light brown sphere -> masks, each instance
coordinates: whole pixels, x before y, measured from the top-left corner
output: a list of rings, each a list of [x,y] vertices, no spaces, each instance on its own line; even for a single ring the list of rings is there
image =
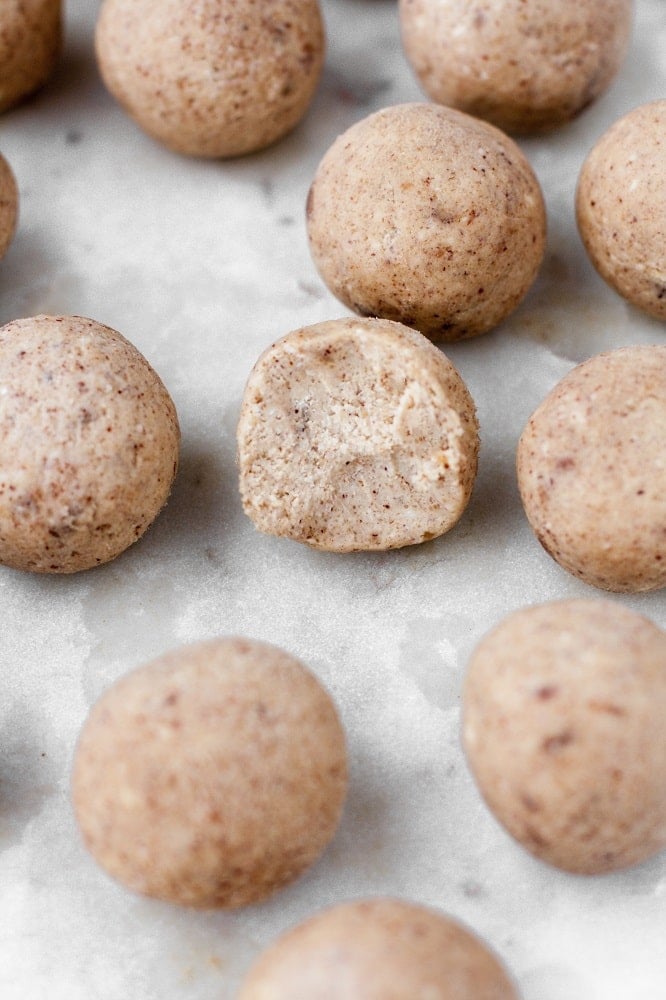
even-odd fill
[[[7,161],[0,154],[0,260],[4,256],[13,238],[17,226],[19,196],[17,184],[12,171]]]
[[[540,543],[560,565],[589,584],[613,592],[649,591],[666,586],[666,463],[663,456],[666,437],[666,346],[635,346],[602,353],[576,367],[560,381],[533,414],[520,437],[517,455],[518,485],[527,517]]]
[[[0,429],[3,445],[0,460],[0,563],[27,571],[66,573],[87,569],[113,559],[143,534],[166,502],[177,467],[180,436],[175,408],[162,382],[139,351],[116,331],[87,318],[39,316],[13,321],[0,329]]]
[[[468,504],[476,474],[479,442],[474,403],[461,377],[449,360],[420,334],[392,321],[348,318],[326,322],[292,332],[264,352],[251,373],[244,393],[237,433],[241,494],[245,511],[261,531],[288,537],[328,551],[381,550],[417,543],[442,535],[456,524]]]
[[[61,0],[2,0],[0,7],[0,112],[9,109],[34,92],[46,82],[54,69],[61,50],[62,36],[61,15]]]
[[[513,613],[483,639],[471,659],[463,693],[463,742],[468,761],[483,796],[498,820],[529,852],[563,870],[584,874],[604,873],[638,864],[666,846],[666,634],[647,619],[608,600],[568,600],[530,607]]]
[[[580,173],[576,196],[576,209],[579,232],[592,262],[602,277],[621,295],[638,308],[662,321],[666,321],[666,99],[638,107],[613,125],[596,144],[588,156]]]
[[[320,855],[336,831],[346,791],[347,771],[344,735],[332,700],[314,676],[297,660],[273,646],[240,638],[217,639],[176,650],[128,674],[105,693],[92,710],[80,736],[73,769],[73,802],[84,842],[98,863],[111,875],[133,891],[171,902],[196,907],[237,907],[263,899],[299,876]]]
[[[518,994],[502,965],[482,941],[454,920],[426,907],[395,899],[376,898],[343,904],[321,912],[279,938],[258,960],[241,988],[239,1000],[404,1000],[518,1000]]]
[[[146,132],[173,150],[189,155],[215,158],[232,157],[265,148],[294,128],[307,110],[318,84],[324,58],[324,33],[318,0],[103,0],[96,31],[96,49],[100,70],[108,90]]]
[[[492,126],[454,110],[431,104],[416,103],[388,107],[358,122],[336,140],[319,165],[307,202],[307,227],[312,257],[329,289],[354,312],[403,322],[435,340],[451,341],[484,333],[499,324],[521,301],[534,280],[543,256],[545,237],[545,212],[540,186],[525,157],[513,141]]]
[[[400,0],[400,17],[403,47],[422,88],[434,100],[488,120],[508,132],[534,132],[554,127],[573,118],[606,90],[625,58],[631,31],[633,0],[508,0]]]

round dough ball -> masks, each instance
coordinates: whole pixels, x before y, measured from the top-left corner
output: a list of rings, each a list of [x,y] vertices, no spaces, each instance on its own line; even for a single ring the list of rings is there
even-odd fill
[[[532,132],[547,129],[572,119],[606,90],[622,64],[627,51],[631,32],[633,0],[521,0],[487,0],[481,3],[468,0],[399,0],[403,48],[422,87],[432,99],[487,120],[510,132]]]
[[[0,260],[4,256],[14,236],[18,217],[18,188],[12,171],[6,160],[0,154]]]
[[[178,462],[179,432],[176,410],[162,382],[139,351],[116,331],[87,318],[39,316],[13,321],[0,329],[0,430],[3,446],[0,458],[0,563],[27,571],[69,573],[86,569],[113,559],[143,534],[167,500]]]
[[[638,308],[663,321],[666,317],[666,99],[638,107],[614,124],[597,143],[587,158],[580,173],[576,196],[576,209],[579,232],[592,262],[602,277],[621,295]]]
[[[324,54],[324,32],[318,0],[146,0],[104,0],[97,23],[96,48],[100,70],[108,90],[147,133],[172,149],[183,154],[214,158],[231,157],[262,149],[292,130],[304,115],[314,95],[322,69]]]
[[[317,914],[280,938],[260,957],[242,986],[238,1000],[292,1000],[306,997],[310,1000],[426,1000],[518,1000],[518,995],[501,963],[481,941],[455,921],[433,910],[400,900],[377,898],[343,904]]]
[[[468,761],[483,796],[498,820],[530,852],[550,864],[574,873],[604,873],[637,864],[666,847],[666,634],[647,619],[608,600],[568,600],[530,607],[512,614],[485,637],[472,656],[463,691],[463,742]]]
[[[2,0],[0,7],[0,113],[13,107],[44,84],[54,69],[61,50],[62,36],[62,25],[61,0]]]
[[[263,353],[254,367],[245,390],[238,427],[240,490],[245,511],[260,530],[334,552],[386,549],[422,542],[445,533],[459,520],[469,500],[477,470],[478,434],[474,404],[462,379],[448,359],[420,334],[392,321],[350,318],[325,322],[290,333]]]
[[[666,586],[666,463],[663,456],[666,437],[666,346],[635,346],[599,354],[573,369],[557,384],[528,421],[519,442],[517,457],[518,484],[527,517],[540,543],[561,566],[593,586],[616,592],[648,591]]]
[[[336,140],[319,165],[307,202],[307,224],[311,253],[319,272],[333,294],[356,313],[399,321],[436,340],[453,341],[487,332],[501,322],[520,302],[535,279],[545,248],[545,211],[540,186],[525,157],[514,142],[494,127],[448,108],[418,103],[389,107],[358,122]]]
[[[170,902],[197,907],[237,907],[261,900],[295,879],[314,862],[332,838],[340,818],[347,785],[345,738],[332,700],[314,676],[294,658],[272,646],[240,638],[217,639],[173,651],[127,675],[104,694],[91,711],[78,743],[73,770],[73,801],[86,846],[106,871],[132,890]]]

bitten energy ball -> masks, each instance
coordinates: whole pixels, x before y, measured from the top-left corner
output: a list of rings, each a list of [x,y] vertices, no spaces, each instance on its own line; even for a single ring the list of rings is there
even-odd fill
[[[463,743],[469,763],[482,794],[497,818],[524,847],[541,859],[568,871],[589,874],[608,872],[640,863],[666,846],[666,635],[647,619],[607,600],[568,600],[527,608],[512,614],[484,638],[471,659],[463,693]]]
[[[10,167],[6,160],[0,154],[0,259],[4,256],[15,233],[18,215],[18,190],[14,176]]]
[[[240,488],[244,509],[260,530],[332,551],[386,549],[422,542],[447,532],[461,517],[470,496],[477,469],[478,435],[474,404],[461,377],[445,356],[417,332],[387,320],[342,319],[326,322],[291,333],[264,352],[253,369],[245,390],[238,427]]]
[[[86,318],[40,316],[13,321],[0,329],[0,432],[2,440],[0,459],[0,562],[19,569],[63,574],[83,570],[113,559],[143,534],[167,500],[178,462],[179,430],[175,408],[162,382],[139,351],[116,331]]]
[[[666,319],[666,99],[638,107],[614,124],[597,143],[587,158],[580,173],[576,197],[577,220],[580,234],[592,262],[602,277],[621,295],[638,308],[660,320]]]
[[[494,127],[448,108],[418,103],[388,107],[357,123],[335,141],[319,165],[307,202],[307,226],[312,257],[329,289],[347,306],[359,314],[400,321],[435,340],[451,341],[482,334],[500,323],[521,301],[534,280],[543,255],[545,236],[545,211],[538,181],[517,145]]]
[[[288,133],[303,117],[315,92],[323,64],[324,33],[318,0],[149,0],[104,0],[97,25],[96,47],[100,71],[110,92],[147,133],[179,153],[205,157],[231,157],[262,149]]]
[[[61,50],[61,0],[2,0],[0,7],[0,112],[9,109],[43,85],[52,73]]]
[[[529,132],[552,128],[573,118],[606,90],[625,58],[631,31],[633,0],[487,0],[473,3],[468,0],[400,0],[400,17],[403,46],[422,88],[432,99],[487,120],[510,132]]]
[[[275,647],[240,638],[217,639],[176,650],[131,673],[106,692],[90,713],[77,746],[73,775],[73,801],[86,846],[108,873],[134,891],[175,903],[198,907],[236,907],[259,901],[299,876],[323,851],[337,828],[346,791],[347,771],[344,735],[332,700],[312,674],[295,659]]]
[[[478,938],[450,918],[424,907],[399,900],[378,898],[343,904],[320,913],[284,935],[261,956],[241,988],[238,1000],[380,1000],[518,1000],[518,995],[501,963]]]
[[[600,354],[573,369],[555,387],[531,417],[522,434],[517,453],[518,481],[526,515],[540,543],[559,564],[591,585],[614,592],[650,591],[666,585],[666,462],[663,455],[666,436],[666,346],[634,346]]]

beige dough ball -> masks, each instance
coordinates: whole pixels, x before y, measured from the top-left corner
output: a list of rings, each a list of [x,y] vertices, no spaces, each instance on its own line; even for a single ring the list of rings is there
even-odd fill
[[[0,260],[4,256],[14,236],[18,217],[18,203],[19,197],[17,185],[11,169],[6,160],[0,154]]]
[[[294,658],[272,646],[240,638],[217,639],[173,651],[127,675],[104,694],[91,711],[77,746],[73,774],[73,802],[85,845],[105,871],[134,891],[171,902],[196,907],[237,907],[261,900],[292,881],[313,863],[331,840],[340,818],[348,780],[344,734],[331,699],[313,675]]]
[[[479,939],[452,919],[428,908],[400,900],[377,898],[343,904],[321,912],[282,936],[260,957],[242,986],[238,1000],[402,1000],[517,1000],[518,995],[501,963]]]
[[[520,439],[517,456],[518,483],[527,518],[540,543],[560,565],[593,586],[616,592],[648,591],[666,586],[666,465],[663,446],[666,439],[666,346],[634,346],[600,354],[573,369],[555,387],[531,417]]]
[[[0,429],[3,445],[0,460],[0,563],[20,569],[41,572],[68,573],[89,568],[112,559],[143,535],[167,500],[178,462],[179,432],[175,408],[162,382],[139,351],[116,331],[86,318],[41,316],[17,320],[0,328]]]
[[[621,295],[638,308],[663,321],[666,317],[666,99],[638,107],[614,124],[597,143],[587,158],[580,173],[576,197],[577,220],[580,234],[592,262],[602,277]]]
[[[484,333],[497,325],[519,304],[533,282],[543,256],[545,237],[545,212],[539,184],[522,152],[509,138],[490,125],[448,108],[419,103],[388,107],[355,124],[335,141],[320,163],[308,197],[307,224],[311,252],[319,272],[333,294],[356,313],[395,320],[415,328],[435,340],[451,341]]]
[[[61,0],[3,0],[0,4],[0,113],[11,108],[44,84],[54,70],[61,48],[62,35],[61,26]]]
[[[303,117],[315,92],[323,64],[324,33],[318,0],[155,0],[104,0],[97,23],[96,48],[100,70],[108,90],[146,132],[172,149],[188,155],[217,158],[231,157],[262,149],[288,133]]]
[[[388,320],[348,319],[329,321],[294,331],[265,351],[254,367],[245,390],[238,427],[240,490],[245,510],[260,530],[334,552],[393,548],[421,542],[445,533],[458,521],[468,503],[477,469],[478,435],[474,404],[462,379],[449,360],[419,333]]]
[[[400,19],[404,51],[422,87],[432,99],[487,120],[510,132],[529,132],[552,128],[573,118],[606,90],[625,58],[631,31],[633,0],[515,0],[486,0],[472,3],[468,0],[400,0]]]
[[[589,874],[608,872],[637,864],[666,847],[666,634],[647,619],[608,600],[568,600],[530,607],[512,614],[484,638],[472,656],[463,691],[463,742],[468,761],[483,796],[498,820],[527,849],[542,860],[567,871]]]

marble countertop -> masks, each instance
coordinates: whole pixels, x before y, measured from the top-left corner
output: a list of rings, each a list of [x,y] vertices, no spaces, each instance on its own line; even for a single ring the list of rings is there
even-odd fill
[[[227,163],[184,159],[158,146],[135,127],[103,89],[95,66],[91,40],[98,3],[68,0],[66,51],[49,87],[0,121],[0,149],[14,167],[21,194],[21,227],[0,269],[0,322],[42,312],[84,314],[111,325],[136,344],[162,376],[178,408],[183,434],[181,467],[170,503],[143,540],[110,565],[71,577],[49,579],[0,568],[0,995],[3,1000],[231,999],[250,961],[283,930],[330,903],[369,894],[395,894],[441,908],[471,926],[497,950],[516,978],[525,1000],[663,1000],[666,995],[666,855],[624,873],[585,879],[553,870],[529,856],[505,834],[480,802],[459,747],[460,685],[469,654],[486,630],[515,608],[553,598],[598,594],[557,567],[533,539],[520,505],[513,471],[516,441],[531,411],[571,365],[603,349],[627,344],[664,342],[664,327],[631,309],[596,276],[577,237],[572,198],[580,164],[597,137],[629,108],[666,94],[666,14],[663,0],[639,0],[631,56],[610,91],[573,124],[547,137],[521,142],[544,187],[550,226],[546,259],[537,283],[519,310],[495,333],[446,349],[475,397],[483,435],[479,477],[470,507],[454,532],[434,542],[390,553],[335,556],[258,534],[241,511],[235,469],[235,426],[244,380],[263,347],[294,328],[345,314],[317,276],[305,239],[304,200],[318,161],[338,133],[374,109],[422,97],[400,48],[395,0],[323,0],[329,42],[326,70],[310,114],[293,134],[266,152]],[[79,840],[69,801],[69,776],[74,743],[90,705],[114,679],[168,648],[225,633],[241,633],[282,645],[314,669],[337,700],[349,740],[352,785],[344,818],[332,847],[303,879],[264,904],[234,913],[191,912],[133,896],[109,880],[88,857]],[[615,599],[666,626],[664,592]]]

